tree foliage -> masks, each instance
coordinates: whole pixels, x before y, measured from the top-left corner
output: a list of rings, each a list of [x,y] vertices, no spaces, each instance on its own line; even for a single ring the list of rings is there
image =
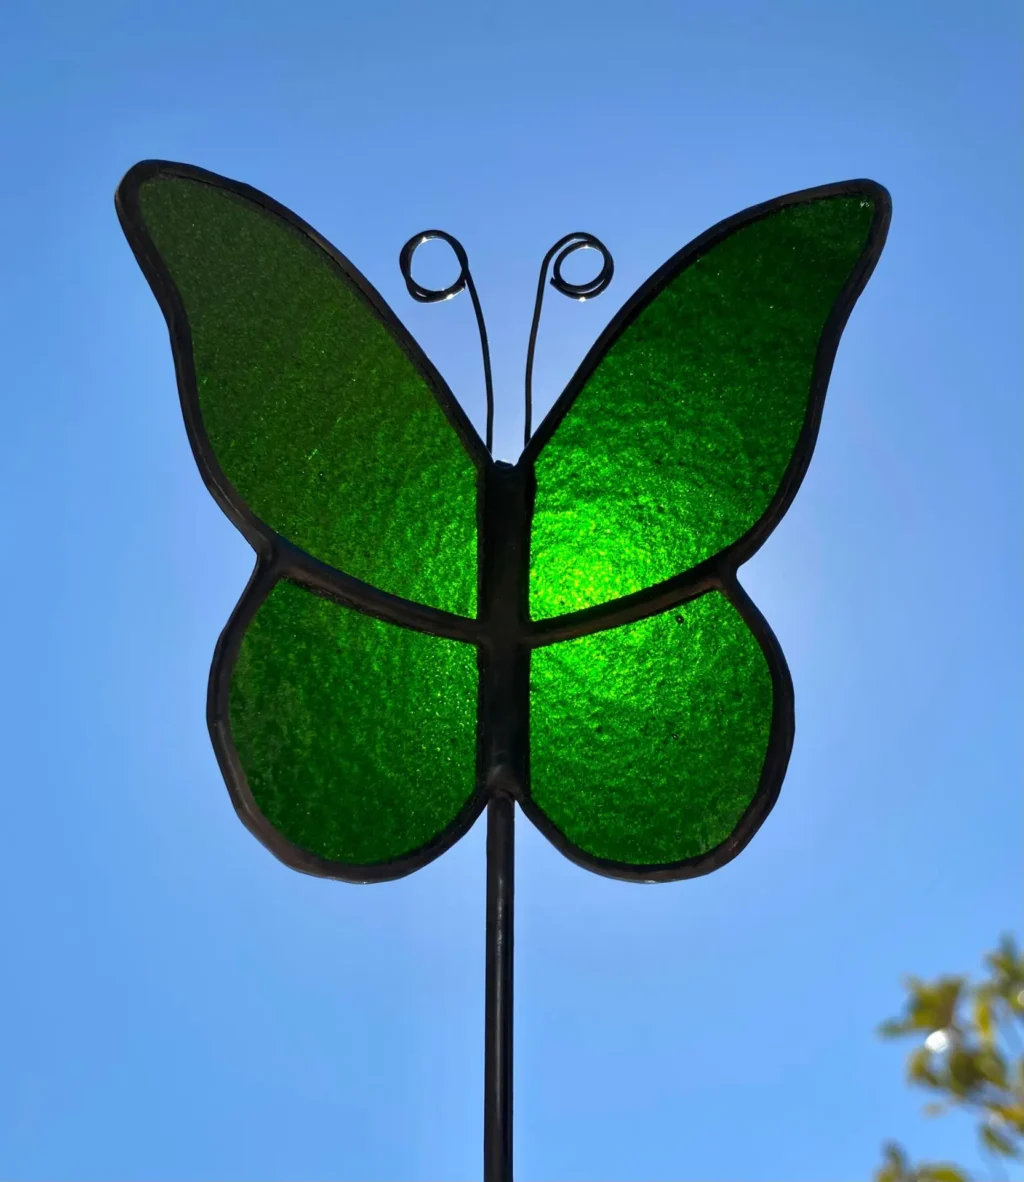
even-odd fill
[[[907,1082],[925,1089],[935,1097],[924,1109],[931,1115],[958,1108],[976,1117],[981,1147],[998,1159],[1024,1159],[1024,960],[1012,936],[1004,936],[997,949],[985,958],[987,976],[976,984],[961,976],[944,976],[929,984],[911,976],[903,982],[907,993],[903,1016],[885,1022],[878,1031],[885,1038],[915,1037],[920,1041],[907,1057]],[[885,1162],[875,1173],[875,1182],[970,1182],[967,1172],[949,1163],[922,1163],[913,1167],[898,1144],[890,1142],[883,1147]]]

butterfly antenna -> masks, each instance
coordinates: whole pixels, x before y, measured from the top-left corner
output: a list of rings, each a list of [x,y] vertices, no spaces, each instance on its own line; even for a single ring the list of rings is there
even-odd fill
[[[413,236],[403,247],[400,253],[399,264],[409,292],[414,300],[424,303],[434,303],[449,300],[465,289],[470,294],[476,318],[482,351],[486,399],[486,419],[485,442],[488,453],[493,452],[493,433],[494,401],[492,375],[488,339],[482,309],[471,273],[466,251],[457,239],[441,230],[427,230]],[[425,243],[432,240],[442,240],[452,248],[460,267],[460,273],[451,285],[438,289],[427,288],[419,284],[411,275],[412,260],[416,250]]]
[[[614,263],[608,248],[593,235],[582,232],[574,232],[563,237],[550,248],[541,263],[536,299],[527,352],[525,385],[524,446],[529,444],[532,433],[532,381],[535,350],[548,270],[554,257],[550,284],[563,295],[581,302],[598,296],[610,285],[614,271]],[[599,251],[602,257],[602,267],[595,279],[579,284],[569,283],[562,275],[563,264],[570,255],[580,249],[591,249]]]

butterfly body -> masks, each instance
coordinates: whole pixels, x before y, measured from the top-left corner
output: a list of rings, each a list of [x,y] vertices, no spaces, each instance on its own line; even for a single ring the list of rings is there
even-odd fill
[[[482,778],[489,791],[504,790],[522,798],[527,776],[529,685],[529,652],[524,634],[529,536],[523,525],[529,521],[530,489],[526,470],[498,461],[485,467],[482,482],[480,601],[484,641],[480,651],[480,701]]]
[[[255,572],[216,648],[207,715],[218,759],[239,816],[282,861],[309,872],[358,882],[392,878],[423,865],[459,839],[494,795],[509,795],[558,848],[585,867],[621,878],[653,882],[703,874],[735,857],[761,824],[778,795],[793,739],[792,685],[778,642],[739,584],[736,570],[764,542],[796,493],[813,449],[831,365],[844,323],[881,250],[889,218],[888,195],[873,182],[857,181],[792,194],[728,219],[673,256],[615,315],[515,464],[494,461],[437,371],[369,282],[313,229],[262,193],[189,166],[147,161],[131,170],[117,194],[122,225],[168,320],[187,430],[207,487],[258,553]]]

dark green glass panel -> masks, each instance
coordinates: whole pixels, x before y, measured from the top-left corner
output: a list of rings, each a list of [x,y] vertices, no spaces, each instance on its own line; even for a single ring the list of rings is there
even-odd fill
[[[791,460],[807,411],[813,366],[824,324],[867,242],[874,211],[871,201],[857,197],[829,199],[788,207],[736,231],[686,269],[653,300],[611,346],[536,461],[537,491],[531,546],[530,614],[540,619],[588,607],[653,585],[692,567],[741,537],[766,511]]]
[[[294,844],[326,858],[357,864],[383,862],[405,855],[433,839],[454,819],[475,788],[477,668],[476,647],[390,625],[319,597],[291,583],[281,581],[261,605],[246,632],[231,681],[230,722],[234,743],[256,803],[269,822]]]
[[[310,240],[261,207],[211,185],[167,175],[142,184],[139,203],[147,227],[182,297],[191,331],[201,413],[212,448],[227,477],[258,518],[314,556],[385,591],[460,614],[476,614],[476,475],[474,466],[424,378],[364,298]]]
[[[665,864],[705,854],[730,836],[756,792],[767,750],[773,703],[771,675],[759,644],[734,607],[715,591],[669,613],[533,651],[531,666],[531,796],[565,837],[588,854],[632,865]]]

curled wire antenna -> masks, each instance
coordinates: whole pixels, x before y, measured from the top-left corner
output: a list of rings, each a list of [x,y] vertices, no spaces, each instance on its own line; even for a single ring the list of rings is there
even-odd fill
[[[601,294],[611,282],[614,271],[613,259],[607,247],[593,235],[583,232],[574,232],[563,237],[550,248],[542,261],[527,353],[525,383],[524,445],[529,443],[532,432],[532,380],[535,349],[548,269],[554,257],[550,285],[567,297],[581,301],[593,298]],[[581,249],[596,249],[602,256],[602,269],[592,280],[578,284],[570,283],[562,276],[562,267],[570,255]]]
[[[423,303],[434,303],[449,300],[465,289],[469,291],[477,322],[482,351],[486,396],[486,422],[485,441],[488,454],[493,450],[494,397],[488,339],[482,310],[470,269],[466,251],[458,240],[441,230],[426,230],[410,238],[400,251],[399,264],[410,295],[417,301]],[[452,248],[461,270],[455,281],[447,287],[436,289],[427,288],[419,284],[411,275],[412,260],[416,250],[425,243],[432,240],[442,240]]]

